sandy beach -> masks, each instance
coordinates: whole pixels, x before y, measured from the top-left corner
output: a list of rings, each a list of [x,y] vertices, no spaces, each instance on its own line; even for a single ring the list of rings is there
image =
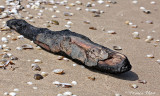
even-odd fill
[[[70,60],[58,60],[58,55],[55,55],[44,50],[39,50],[36,44],[25,38],[21,39],[13,40],[13,38],[17,38],[20,34],[14,31],[2,31],[5,21],[14,18],[10,15],[6,17],[0,19],[0,28],[2,28],[0,32],[0,45],[4,47],[3,49],[0,49],[0,54],[8,53],[12,54],[13,56],[18,57],[18,60],[11,60],[11,61],[15,63],[14,65],[8,65],[5,69],[0,67],[0,96],[10,96],[9,93],[11,92],[15,92],[17,96],[67,96],[67,95],[59,95],[65,92],[72,92],[72,95],[68,95],[69,96],[160,96],[160,81],[160,34],[160,1],[158,0],[113,0],[99,0],[102,2],[98,2],[98,0],[79,0],[82,4],[79,3],[74,0],[68,0],[65,6],[57,1],[63,2],[63,0],[55,0],[56,4],[45,4],[43,3],[38,6],[32,7],[38,0],[33,0],[33,5],[31,3],[32,0],[22,0],[21,4],[24,8],[23,10],[19,10],[18,13],[22,15],[15,17],[26,20],[29,23],[37,27],[47,28],[54,31],[57,31],[65,29],[69,29],[74,32],[85,35],[95,42],[109,48],[113,50],[113,46],[120,46],[123,50],[115,50],[127,56],[132,66],[131,71],[121,74],[116,75],[103,73],[96,71],[91,70]],[[58,88],[56,85],[52,84],[55,80],[64,83],[69,83],[73,86],[70,88],[64,88],[60,86]],[[41,63],[35,63],[41,67],[41,71],[33,71],[31,66],[36,58],[42,61]],[[34,74],[41,74],[41,72],[46,72],[49,74],[40,80],[34,80]],[[20,47],[25,44],[33,45],[33,49],[21,50],[17,50],[17,47]],[[51,72],[55,69],[63,69],[66,74],[60,75]],[[0,6],[5,6],[5,10],[10,9],[7,7],[14,7],[12,6],[7,6],[5,1],[10,1],[8,0],[0,0]],[[96,14],[87,10],[96,9],[100,10],[100,14]],[[52,21],[50,20],[55,20],[59,22],[59,25],[47,23],[47,21]],[[73,13],[72,16],[64,16],[65,12]],[[134,38],[133,33],[138,32],[138,39]],[[1,39],[3,37],[7,38],[8,43],[3,42]],[[0,55],[0,60],[5,59],[10,60],[11,56],[10,58],[4,58]],[[110,34],[109,31],[112,30],[117,34]],[[11,49],[6,52],[4,52],[7,47]],[[145,84],[139,82],[139,80],[145,81]],[[78,83],[73,85],[72,81],[76,81]],[[92,80],[87,77],[95,78],[95,80]],[[90,29],[90,27],[96,28],[96,30]],[[88,20],[89,24],[83,23]],[[34,84],[27,84],[27,82],[31,82]],[[0,11],[0,18],[3,12]],[[136,89],[131,87],[136,86]],[[88,2],[91,3],[90,7]],[[69,20],[72,23],[68,23]],[[153,37],[150,40],[149,37]],[[12,0],[15,2],[17,0]],[[89,7],[85,6],[88,5]]]

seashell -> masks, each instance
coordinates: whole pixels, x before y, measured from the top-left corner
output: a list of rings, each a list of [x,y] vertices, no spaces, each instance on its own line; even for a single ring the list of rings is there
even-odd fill
[[[151,2],[149,3],[153,5],[157,3],[155,1],[151,1]]]
[[[84,21],[85,24],[90,24],[90,21]]]
[[[115,96],[122,96],[119,94],[115,94]]]
[[[37,46],[36,49],[41,50],[43,49],[39,46]]]
[[[20,90],[16,88],[12,91],[14,91],[18,92]]]
[[[89,77],[87,78],[93,81],[95,81],[96,78],[94,77]]]
[[[59,81],[55,81],[51,84],[58,85],[61,83]]]
[[[131,25],[132,28],[138,28],[138,26],[136,25]]]
[[[1,40],[3,43],[8,43],[8,39],[6,37],[2,37]]]
[[[73,14],[74,13],[64,12],[64,16],[73,16]]]
[[[21,46],[24,50],[29,49],[33,49],[33,47],[32,46],[28,44],[25,44]]]
[[[78,5],[82,5],[82,3],[83,2],[79,1],[74,2]]]
[[[14,92],[10,92],[9,95],[11,96],[15,96],[18,95]]]
[[[69,25],[65,25],[66,28],[71,28],[71,26]]]
[[[98,0],[97,3],[102,4],[105,2],[102,0]]]
[[[78,65],[77,64],[73,64],[74,67]]]
[[[89,29],[96,30],[98,29],[94,27],[89,27]]]
[[[67,22],[68,25],[72,25],[73,23],[70,21]]]
[[[2,31],[10,31],[11,30],[8,26],[4,26],[4,27],[0,29]]]
[[[67,91],[62,94],[65,96],[71,96],[72,94],[72,92],[68,91]]]
[[[22,35],[17,36],[18,39],[24,39],[24,36]]]
[[[63,60],[64,57],[62,56],[58,56],[57,60],[58,59],[59,60]]]
[[[35,74],[34,77],[35,80],[39,80],[43,79],[43,76],[39,74]]]
[[[91,1],[90,3],[89,1],[86,5],[86,7],[92,7]]]
[[[94,16],[92,17],[100,17],[100,15],[96,13],[92,15]]]
[[[27,82],[28,85],[32,85],[34,83],[31,82]]]
[[[123,49],[119,46],[113,46],[113,49],[116,50],[121,50]]]
[[[52,15],[52,18],[57,18],[57,16],[56,15]]]
[[[0,6],[0,13],[4,11],[5,10],[5,6]]]
[[[35,59],[34,62],[37,63],[42,63],[42,61],[38,59]]]
[[[2,45],[0,45],[0,49],[3,49]]]
[[[64,57],[63,60],[68,61],[69,61],[69,59]]]
[[[117,33],[113,30],[110,30],[106,32],[109,34],[115,34]]]
[[[139,2],[135,0],[133,1],[132,2],[132,3],[137,4]]]
[[[148,54],[147,57],[150,58],[154,58],[154,55],[152,54]]]
[[[77,82],[75,81],[70,82],[74,85],[77,85]]]
[[[0,19],[7,18],[8,16],[8,14],[3,12],[0,16]]]
[[[1,57],[4,58],[9,58],[8,54],[5,54]]]
[[[65,95],[59,94],[56,95],[59,96],[63,96]],[[73,96],[73,95],[72,94],[72,96]]]
[[[104,6],[109,7],[111,6],[108,4]]]
[[[100,10],[96,9],[92,9],[88,10],[92,13],[95,13],[100,14]]]
[[[59,22],[55,20],[51,20],[51,23],[55,25],[59,25]]]
[[[41,75],[44,77],[48,76],[48,73],[46,72],[41,72]]]
[[[135,89],[139,87],[135,84],[131,84],[130,87]]]
[[[20,47],[16,47],[16,51],[17,50],[21,51],[23,49]]]
[[[160,59],[159,60],[158,58],[157,63],[160,64]]]
[[[129,25],[130,21],[125,21],[125,24]]]
[[[35,71],[41,71],[41,68],[36,64],[31,64],[32,70]]]
[[[63,87],[61,88],[68,88],[72,87],[72,85],[68,83],[61,83],[59,84]]]
[[[62,69],[55,69],[51,72],[54,72],[56,74],[62,74],[60,75],[64,74],[64,70]]]
[[[133,32],[132,34],[134,39],[140,39],[139,34],[139,32]]]
[[[153,24],[153,21],[147,20],[146,23],[149,24]]]
[[[4,92],[3,96],[4,95],[9,95],[9,93],[8,92]]]
[[[38,89],[38,87],[33,87],[34,90]]]
[[[145,7],[140,7],[141,10],[145,10]]]
[[[149,10],[144,9],[143,12],[147,14],[150,14],[152,12]]]
[[[154,38],[151,36],[147,36],[147,39],[145,39],[145,42],[150,43]]]
[[[146,84],[148,82],[145,80],[138,80],[139,83]]]
[[[79,7],[77,7],[76,10],[78,11],[83,10]]]
[[[11,60],[18,60],[18,57],[13,56],[12,55]]]
[[[69,6],[72,7],[76,5],[74,3],[70,3]]]

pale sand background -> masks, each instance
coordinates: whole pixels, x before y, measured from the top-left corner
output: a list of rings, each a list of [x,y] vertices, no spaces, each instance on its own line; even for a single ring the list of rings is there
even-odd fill
[[[122,46],[123,50],[118,52],[125,54],[129,59],[133,67],[131,71],[120,75],[113,75],[103,74],[96,72],[91,71],[78,65],[75,67],[73,67],[74,62],[70,61],[69,62],[63,61],[57,61],[57,56],[42,50],[36,50],[38,49],[19,51],[15,50],[17,46],[20,46],[24,44],[30,44],[36,46],[26,39],[22,40],[13,41],[13,43],[9,43],[8,45],[12,50],[9,52],[20,59],[18,61],[14,61],[15,63],[14,67],[19,67],[13,71],[8,69],[6,70],[0,69],[0,96],[3,96],[3,92],[12,92],[14,88],[18,88],[20,90],[17,96],[55,96],[59,93],[62,93],[66,91],[70,91],[78,96],[114,96],[115,93],[119,93],[123,96],[160,96],[160,76],[159,78],[160,70],[160,65],[155,61],[160,58],[160,44],[156,47],[153,46],[153,42],[151,43],[147,43],[143,40],[149,35],[154,36],[155,40],[160,39],[160,0],[154,0],[158,4],[154,5],[149,4],[152,0],[139,0],[137,4],[133,4],[131,0],[117,0],[117,4],[111,4],[111,7],[107,8],[106,9],[105,4],[100,5],[95,2],[96,6],[95,8],[101,9],[105,12],[99,17],[92,17],[92,14],[85,11],[85,5],[88,1],[93,2],[90,0],[80,0],[84,3],[81,7],[82,7],[82,11],[75,11],[76,6],[71,8],[69,11],[75,13],[75,15],[71,17],[67,17],[63,16],[63,12],[67,11],[64,6],[57,6],[61,13],[49,12],[45,11],[43,15],[44,19],[34,19],[37,23],[30,23],[34,25],[34,26],[43,27],[43,25],[47,20],[51,20],[51,15],[55,14],[59,17],[54,19],[59,21],[60,25],[52,25],[51,30],[60,30],[65,29],[64,25],[66,24],[66,18],[70,18],[73,23],[71,30],[89,37],[93,41],[100,44],[112,49],[112,46],[117,45]],[[71,83],[71,81],[76,81],[79,83],[71,88],[65,88],[57,87],[51,83],[54,81],[58,81],[67,83]],[[35,59],[39,59],[43,61],[43,63],[38,65],[42,68],[41,72],[32,71],[31,65]],[[42,80],[37,81],[32,78],[35,73],[40,73],[43,71],[50,74]],[[57,75],[52,73],[52,70],[58,68],[64,69],[66,74],[62,75]],[[132,28],[124,23],[127,19],[128,20],[139,26],[137,28]],[[102,26],[107,30],[114,30],[118,33],[114,35],[108,34],[102,31]],[[140,34],[141,39],[132,39],[132,33],[137,30]],[[151,10],[152,14],[145,14],[138,8],[142,6],[147,9]],[[93,81],[86,78],[89,76],[95,76],[97,80]],[[151,59],[146,57],[147,54],[154,54],[155,58]],[[138,83],[138,79],[145,80],[147,81],[147,84]],[[38,13],[38,11],[31,10],[27,9],[30,13],[34,15]],[[131,84],[136,84],[140,87],[134,89],[129,86]],[[152,20],[154,24],[146,24],[145,21],[148,20]],[[97,30],[91,30],[87,28],[91,26],[97,27]],[[91,21],[91,24],[84,24],[83,21],[87,20]],[[25,83],[29,81],[33,82],[33,85],[28,85]],[[0,0],[0,5],[5,5],[4,0]],[[149,91],[153,93],[152,95],[146,94],[145,91]],[[0,37],[4,37],[8,35],[3,35],[3,32],[0,32]],[[38,87],[38,90],[33,90],[34,85]],[[75,2],[75,0],[69,0],[70,3]],[[27,3],[23,0],[22,4],[24,5]],[[27,16],[25,13],[21,12],[23,16]],[[7,20],[9,19],[2,19],[1,22]],[[26,61],[31,59],[31,62]],[[157,31],[153,33],[152,30]],[[17,37],[19,34],[15,33]],[[135,95],[139,93],[142,95]],[[140,23],[143,21],[145,23]],[[123,16],[120,15],[123,14]]]

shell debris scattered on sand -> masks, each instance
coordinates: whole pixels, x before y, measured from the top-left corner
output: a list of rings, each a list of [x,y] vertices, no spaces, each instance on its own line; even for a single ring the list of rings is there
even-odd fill
[[[59,75],[65,74],[64,70],[62,69],[55,69],[52,71],[56,74],[61,74]]]

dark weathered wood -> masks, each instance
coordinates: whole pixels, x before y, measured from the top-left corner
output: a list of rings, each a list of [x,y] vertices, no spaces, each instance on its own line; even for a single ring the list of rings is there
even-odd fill
[[[79,61],[85,65],[99,70],[104,72],[115,73],[122,73],[130,70],[131,68],[130,62],[128,60],[126,56],[120,53],[114,51],[108,48],[101,45],[97,44],[93,42],[87,37],[80,34],[78,34],[69,30],[56,31],[52,31],[46,28],[38,28],[33,26],[29,24],[25,21],[20,19],[12,19],[8,21],[7,22],[7,26],[8,26],[24,36],[25,37],[31,40],[35,43],[40,46],[44,49],[50,52],[57,53],[63,53],[70,57],[71,59]]]

